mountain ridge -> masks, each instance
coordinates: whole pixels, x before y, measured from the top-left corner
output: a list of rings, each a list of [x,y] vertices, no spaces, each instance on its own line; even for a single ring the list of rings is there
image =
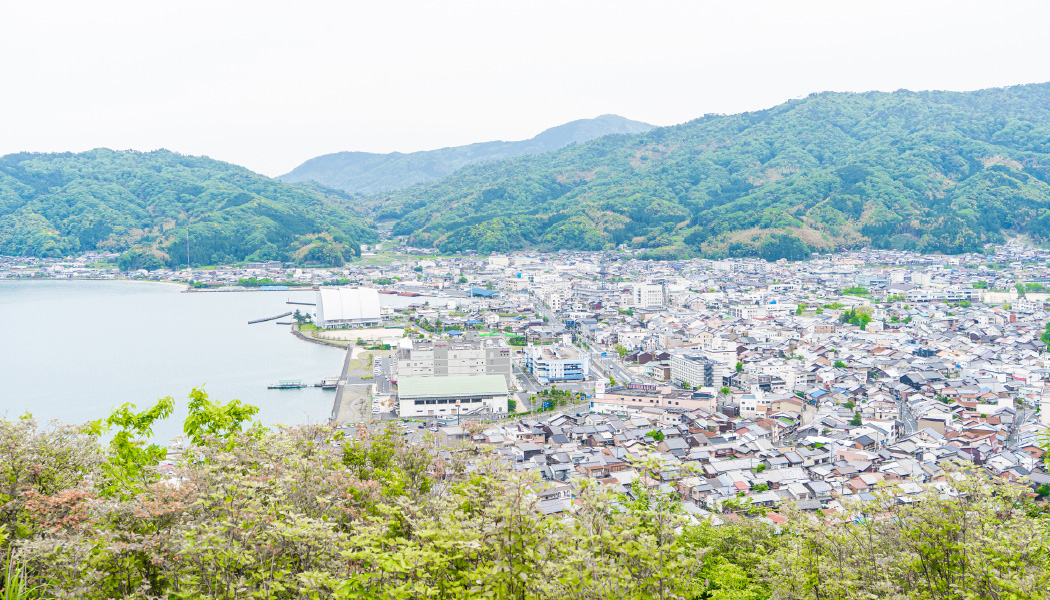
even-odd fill
[[[415,245],[453,251],[502,252],[521,248],[600,250],[620,246],[644,249],[653,257],[758,255],[771,259],[804,257],[812,252],[866,246],[952,253],[980,250],[983,244],[1003,242],[1005,233],[1022,232],[1043,243],[1050,239],[1050,83],[964,92],[912,91],[850,93],[822,92],[762,110],[729,115],[708,115],[682,124],[638,134],[601,138],[548,153],[468,166],[441,180],[362,199],[362,207],[377,219],[396,219],[392,232]]]
[[[310,180],[352,193],[368,194],[405,188],[417,184],[439,179],[467,165],[515,157],[521,155],[546,153],[575,143],[581,143],[607,135],[637,133],[651,130],[655,126],[615,115],[607,114],[591,119],[580,119],[549,128],[527,140],[513,141],[499,140],[406,153],[375,153],[348,151],[322,155],[308,160],[277,179],[289,183],[296,183]]]
[[[360,252],[360,244],[378,239],[372,224],[347,208],[349,196],[315,186],[309,189],[279,182],[241,167],[213,159],[160,150],[149,152],[117,151],[101,148],[79,153],[25,153],[0,156],[0,254],[59,257],[91,250],[123,252],[122,265],[129,268],[171,266],[213,264],[246,260],[280,260],[340,264]],[[189,237],[189,258],[185,248]]]

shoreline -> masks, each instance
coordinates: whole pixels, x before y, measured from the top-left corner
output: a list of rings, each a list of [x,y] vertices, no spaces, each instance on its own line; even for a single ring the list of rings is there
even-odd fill
[[[64,283],[87,282],[111,282],[134,283],[157,284],[176,286],[183,288],[189,287],[186,283],[176,281],[160,280],[131,279],[125,278],[91,278],[87,277],[67,278],[56,278],[52,277],[40,278],[18,277],[19,278],[10,277],[8,278],[0,278],[0,286],[6,283],[25,282],[59,282]]]

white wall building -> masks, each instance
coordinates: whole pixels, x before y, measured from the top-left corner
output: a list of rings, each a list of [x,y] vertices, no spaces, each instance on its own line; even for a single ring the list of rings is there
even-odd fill
[[[632,290],[632,305],[638,308],[649,309],[662,308],[665,303],[664,287],[658,284],[636,283],[631,284]]]
[[[316,325],[321,328],[362,325],[376,325],[380,323],[381,315],[378,292],[375,288],[353,287],[323,287],[318,290],[316,303],[317,313]]]

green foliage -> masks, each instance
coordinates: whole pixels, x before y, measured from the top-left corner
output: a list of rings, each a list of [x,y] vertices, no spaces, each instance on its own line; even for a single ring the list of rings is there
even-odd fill
[[[870,292],[868,289],[861,286],[853,286],[842,290],[842,295],[863,296],[869,296]]]
[[[872,321],[871,312],[871,307],[867,306],[860,306],[844,311],[840,317],[840,322],[858,326],[865,331],[867,324]]]
[[[254,277],[242,278],[237,280],[237,285],[245,287],[259,287],[276,285],[279,283],[270,278],[263,278],[261,279]]]
[[[184,423],[183,430],[193,444],[200,446],[205,445],[214,440],[221,440],[224,447],[230,447],[235,439],[242,431],[244,424],[260,411],[256,406],[245,404],[236,399],[223,403],[210,400],[203,388],[199,387],[190,391],[188,407],[189,413]],[[259,433],[261,426],[255,422],[255,434]]]
[[[989,285],[987,281],[985,280],[980,280],[973,284],[973,288],[978,289],[988,289]]]
[[[833,365],[836,368],[845,368],[848,366],[843,362],[838,360],[837,359]]]
[[[809,252],[866,246],[955,254],[982,251],[984,244],[1004,242],[1004,231],[1023,232],[1038,241],[1050,240],[1050,148],[1044,135],[1050,130],[1050,84],[1041,84],[971,92],[821,93],[764,110],[728,116],[714,115],[636,135],[605,137],[545,154],[466,166],[442,180],[363,200],[381,218],[398,219],[392,233],[407,236],[414,245],[483,252],[521,248],[598,250],[623,245],[646,250],[647,257],[722,256],[761,256],[770,260],[807,258]]]
[[[743,363],[740,361],[738,361],[735,366],[735,369],[737,373],[739,373],[743,371]]]
[[[117,409],[106,419],[92,423],[91,427],[96,434],[116,430],[110,442],[107,462],[103,463],[100,494],[105,497],[117,497],[126,500],[144,491],[148,485],[156,481],[157,474],[154,468],[166,455],[166,447],[148,442],[154,423],[171,415],[175,403],[170,396],[161,399],[152,407],[141,412],[133,412],[134,404],[126,403]]]
[[[347,256],[360,255],[359,245],[379,240],[373,226],[349,210],[350,196],[321,186],[294,186],[266,178],[240,167],[203,157],[185,156],[163,150],[145,153],[98,149],[76,154],[12,154],[0,158],[0,254],[26,256],[59,257],[91,250],[122,252],[118,265],[125,270],[186,266],[188,250],[190,264],[197,266],[256,260],[301,260],[339,266]]]
[[[665,435],[659,429],[655,429],[657,430],[649,431],[647,435],[657,442],[663,441],[665,439]]]
[[[850,421],[850,425],[855,426],[862,426],[862,418],[859,412],[854,412],[853,418]]]
[[[722,504],[745,518],[714,524],[688,516],[678,495],[635,481],[625,494],[592,479],[579,479],[571,513],[542,515],[537,494],[547,485],[531,473],[512,468],[487,446],[408,445],[394,427],[375,431],[362,427],[347,435],[323,426],[234,435],[235,443],[202,446],[178,468],[179,485],[152,485],[130,499],[98,497],[99,450],[96,439],[66,428],[40,429],[28,419],[13,423],[0,419],[2,488],[8,490],[13,475],[17,497],[0,506],[0,514],[19,514],[3,530],[11,533],[7,566],[16,565],[19,589],[55,598],[314,598],[320,600],[356,598],[508,598],[538,600],[573,598],[678,598],[840,600],[859,598],[1041,598],[1050,586],[1050,546],[1045,509],[1030,502],[1028,489],[995,479],[950,477],[951,489],[909,495],[915,502],[897,502],[902,492],[889,487],[873,490],[873,500],[826,513],[781,512],[787,520],[775,527],[752,517],[764,514],[744,492]],[[656,459],[632,465],[640,472],[654,477],[662,467]]]

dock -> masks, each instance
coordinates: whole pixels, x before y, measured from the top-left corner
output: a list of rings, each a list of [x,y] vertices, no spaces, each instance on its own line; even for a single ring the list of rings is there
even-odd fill
[[[288,316],[293,313],[290,311],[278,315],[266,318],[258,319],[249,321],[248,324],[254,324],[274,320]]]

